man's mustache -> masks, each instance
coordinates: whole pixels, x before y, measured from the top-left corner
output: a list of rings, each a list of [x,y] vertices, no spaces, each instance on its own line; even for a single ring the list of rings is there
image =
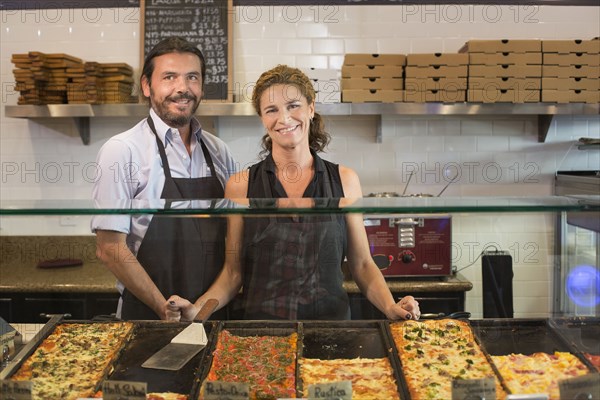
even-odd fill
[[[182,94],[180,95],[168,97],[168,100],[172,101],[187,100],[196,101],[197,99],[197,97],[191,94]]]

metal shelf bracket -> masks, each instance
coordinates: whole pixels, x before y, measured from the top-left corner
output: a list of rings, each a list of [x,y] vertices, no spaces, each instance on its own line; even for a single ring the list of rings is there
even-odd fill
[[[82,141],[84,145],[89,145],[90,141],[90,117],[73,117],[74,122]]]

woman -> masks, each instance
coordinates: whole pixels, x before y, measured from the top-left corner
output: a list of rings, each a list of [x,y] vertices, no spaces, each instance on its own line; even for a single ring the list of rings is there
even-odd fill
[[[418,319],[420,315],[418,304],[412,296],[406,296],[396,304],[380,271],[372,259],[361,215],[350,213],[320,216],[245,218],[238,216],[230,217],[228,225],[226,259],[223,270],[211,288],[193,304],[176,296],[169,299],[173,311],[181,310],[183,319],[193,319],[200,306],[209,298],[216,298],[222,306],[229,302],[243,286],[242,298],[245,319],[348,319],[350,315],[348,297],[343,288],[342,260],[347,257],[349,270],[362,293],[389,319]],[[250,168],[231,177],[226,186],[225,196],[230,199],[250,199],[251,207],[255,199],[276,199],[279,206],[288,205],[301,199],[314,199],[315,203],[330,203],[340,198],[361,198],[362,193],[358,176],[352,169],[323,160],[316,154],[325,148],[330,139],[320,115],[315,112],[315,91],[309,79],[298,69],[280,65],[261,75],[254,89],[252,102],[266,130],[262,142],[264,159]]]

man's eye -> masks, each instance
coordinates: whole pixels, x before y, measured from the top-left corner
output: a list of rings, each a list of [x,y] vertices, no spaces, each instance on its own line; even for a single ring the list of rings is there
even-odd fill
[[[195,81],[196,81],[200,78],[198,76],[194,75],[190,76],[189,75],[189,79]]]

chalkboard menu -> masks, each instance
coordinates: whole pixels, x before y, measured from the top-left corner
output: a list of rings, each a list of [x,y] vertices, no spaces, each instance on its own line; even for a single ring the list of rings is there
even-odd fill
[[[143,21],[141,38],[142,42],[142,59],[158,43],[163,39],[175,36],[180,36],[193,43],[202,51],[206,62],[206,78],[204,84],[204,101],[215,101],[232,102],[232,43],[231,39],[232,25],[232,0],[142,0],[140,4]]]

